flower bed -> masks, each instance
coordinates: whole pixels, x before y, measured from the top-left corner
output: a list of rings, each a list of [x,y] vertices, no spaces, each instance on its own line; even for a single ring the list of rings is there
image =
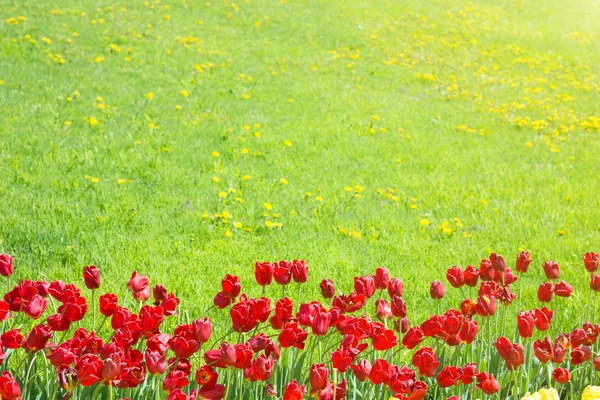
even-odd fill
[[[430,284],[430,295],[438,303],[438,312],[419,324],[409,323],[402,279],[391,277],[387,269],[378,267],[374,274],[355,278],[353,290],[341,295],[330,278],[319,283],[323,299],[300,304],[285,295],[287,286],[296,285],[298,290],[308,281],[308,267],[304,261],[256,262],[255,278],[263,294],[255,299],[243,294],[239,277],[226,274],[208,312],[227,313],[228,326],[214,327],[208,315],[193,319],[178,310],[179,299],[160,284],[151,287],[147,277],[134,271],[127,285],[131,296],[119,300],[115,293],[96,294],[100,287],[100,270],[94,266],[84,267],[83,278],[90,304],[77,286],[60,281],[22,280],[0,299],[2,329],[0,359],[5,370],[0,377],[0,396],[4,399],[54,398],[209,399],[248,399],[279,398],[294,400],[310,397],[325,400],[362,399],[472,399],[486,397],[536,399],[600,399],[600,388],[589,386],[597,381],[600,359],[596,354],[600,325],[591,322],[591,301],[581,310],[581,322],[564,332],[549,304],[553,297],[571,297],[574,288],[560,278],[558,263],[547,261],[542,265],[547,280],[538,286],[539,309],[519,310],[519,275],[527,272],[532,261],[528,252],[517,255],[514,273],[502,256],[493,253],[477,267],[451,267],[445,275],[449,285],[462,293],[464,286],[478,290],[472,299],[467,297],[457,307],[439,311],[447,287],[438,280]],[[590,276],[590,294],[600,290],[599,254],[586,253],[582,261]],[[0,274],[10,280],[14,259],[5,254],[0,255]],[[281,297],[265,297],[267,286],[280,285]],[[514,333],[507,330],[507,317],[517,321]]]

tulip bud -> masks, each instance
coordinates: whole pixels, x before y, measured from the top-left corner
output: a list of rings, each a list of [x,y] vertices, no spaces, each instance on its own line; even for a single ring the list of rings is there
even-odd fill
[[[517,257],[516,266],[517,271],[522,273],[526,273],[532,260],[529,252],[520,252]]]
[[[83,274],[84,281],[85,285],[88,289],[92,290],[96,289],[100,287],[100,274],[98,268],[94,265],[84,267]]]
[[[558,278],[560,274],[560,269],[558,263],[557,263],[553,261],[546,261],[543,265],[544,272],[547,278],[551,280],[553,280],[558,279]]]
[[[430,295],[432,299],[437,300],[441,299],[444,297],[445,293],[445,288],[442,282],[438,281],[432,281],[430,287]]]
[[[390,280],[390,274],[388,269],[381,267],[380,267],[376,269],[375,280],[375,285],[376,289],[380,290],[384,290],[388,287]]]
[[[335,296],[335,289],[333,281],[330,279],[325,279],[321,282],[320,286],[322,295],[325,299],[329,299]]]
[[[1,254],[0,257],[0,275],[7,277],[13,274],[14,271],[13,264],[14,257],[12,257],[7,254]]]

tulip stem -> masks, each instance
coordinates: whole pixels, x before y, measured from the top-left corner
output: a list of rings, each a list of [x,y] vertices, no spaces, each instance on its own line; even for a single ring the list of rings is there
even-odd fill
[[[519,390],[518,373],[516,367],[513,371],[514,383],[514,391],[513,393],[516,399],[519,395]]]
[[[92,289],[92,305],[93,323],[93,329],[96,329],[96,313],[95,294],[95,289]]]
[[[113,391],[112,381],[110,381],[108,386],[109,392],[109,400],[113,400],[114,390]]]

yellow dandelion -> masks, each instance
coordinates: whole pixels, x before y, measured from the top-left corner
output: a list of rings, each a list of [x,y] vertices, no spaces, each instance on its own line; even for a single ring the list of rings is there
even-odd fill
[[[281,178],[280,180],[281,184],[286,185],[288,184],[288,180],[284,178]]]
[[[94,127],[98,125],[98,121],[95,117],[91,116],[92,117],[88,117],[88,124],[92,127]]]
[[[230,231],[227,231],[223,234],[227,237],[232,237],[233,235],[234,234]]]
[[[265,202],[263,205],[265,209],[270,210],[274,209],[273,208],[273,207],[269,202]]]
[[[219,157],[220,155],[220,153],[216,151],[214,151],[211,153],[213,157]]]
[[[189,93],[185,90],[181,90],[180,93],[183,97],[188,97],[189,95]]]
[[[273,222],[271,221],[265,221],[265,226],[269,228],[273,227]]]
[[[223,214],[222,214],[224,218],[229,218],[233,215],[228,211],[227,210],[223,211]]]
[[[224,199],[225,198],[227,197],[227,193],[222,191],[220,192],[219,193],[219,197]]]
[[[99,178],[95,177],[93,177],[92,179],[91,177],[91,182],[95,183],[99,182]]]
[[[421,219],[420,221],[420,225],[424,227],[426,227],[430,225],[430,221],[427,219]]]
[[[147,99],[151,101],[153,98],[154,94],[152,92],[148,92],[145,96]]]
[[[287,140],[283,142],[284,145],[288,147],[292,146],[292,142],[288,140]]]
[[[213,182],[218,183],[220,180],[220,178],[216,176],[212,178]]]
[[[244,225],[240,222],[235,222],[234,225],[237,229],[241,229],[243,226]]]
[[[247,181],[251,179],[251,176],[246,174],[247,175],[243,175],[242,178],[242,180]]]
[[[122,178],[121,178],[119,179],[118,179],[117,183],[120,185],[126,183],[126,180]]]

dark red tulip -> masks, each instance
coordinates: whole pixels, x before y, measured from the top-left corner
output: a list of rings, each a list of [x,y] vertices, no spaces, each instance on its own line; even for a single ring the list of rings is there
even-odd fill
[[[11,400],[20,399],[21,393],[21,389],[18,383],[9,371],[3,371],[0,377],[0,396],[2,399]]]
[[[241,288],[240,280],[238,276],[235,276],[228,274],[221,281],[222,292],[232,299],[232,301],[240,294]]]
[[[472,265],[468,265],[465,270],[464,273],[464,281],[467,286],[471,287],[475,287],[477,284],[479,279],[480,273],[479,269],[476,268]]]
[[[107,381],[111,381],[118,377],[121,371],[121,356],[117,353],[111,353],[108,357],[104,359],[104,363],[102,373],[103,378]]]
[[[600,291],[600,274],[596,274],[591,277],[590,286],[591,289],[595,291]]]
[[[471,320],[466,320],[462,325],[459,334],[460,341],[466,344],[469,344],[473,342],[478,332],[478,322]]]
[[[354,365],[351,366],[354,373],[354,374],[359,381],[364,382],[368,380],[369,380],[370,374],[371,374],[372,366],[369,360],[367,359],[363,359],[356,365],[352,364]]]
[[[375,285],[375,280],[373,276],[365,276],[361,277],[354,277],[354,288],[356,293],[364,295],[367,299],[373,296],[376,290]]]
[[[436,375],[436,379],[441,388],[445,388],[457,385],[463,375],[462,370],[454,366],[446,366]]]
[[[493,267],[491,261],[487,259],[483,259],[480,264],[479,275],[480,279],[483,281],[492,281],[496,277],[497,273]]]
[[[40,350],[44,348],[53,335],[52,331],[50,327],[42,324],[38,324],[29,333],[24,341],[22,345],[23,349],[27,352],[35,352]]]
[[[313,395],[318,392],[324,389],[329,381],[329,369],[323,364],[313,364],[310,369],[309,376],[309,380],[311,388],[311,394]]]
[[[495,315],[497,308],[496,298],[492,296],[483,295],[478,297],[477,304],[477,313],[481,316],[485,317]]]
[[[558,278],[560,274],[560,269],[558,263],[554,261],[549,261],[548,259],[543,265],[544,272],[546,277],[551,280],[553,280],[558,279]]]
[[[233,306],[230,313],[231,314],[232,326],[233,330],[239,333],[245,333],[250,331],[256,326],[257,322],[254,318],[252,305],[248,302],[244,302],[242,303],[238,303]]]
[[[321,282],[320,287],[322,295],[325,299],[329,299],[333,297],[335,294],[335,287],[333,281],[330,279],[325,279]]]
[[[543,307],[540,309],[534,309],[534,321],[537,329],[541,331],[545,331],[549,329],[553,316],[553,311],[548,309],[547,307]]]
[[[158,284],[154,286],[152,290],[152,294],[154,299],[154,305],[158,306],[159,305],[167,299],[168,292],[166,287],[162,284]]]
[[[540,362],[545,363],[549,362],[554,356],[554,352],[552,343],[547,336],[542,340],[537,339],[534,343],[534,353],[536,357]]]
[[[403,281],[399,278],[392,278],[389,283],[388,286],[388,293],[390,297],[398,296],[402,296],[404,287]]]
[[[308,337],[308,333],[302,329],[298,327],[298,324],[290,322],[291,323],[286,324],[284,328],[281,332],[278,339],[281,347],[285,348],[294,347],[298,349],[303,350],[305,345],[305,341]]]
[[[504,258],[500,255],[495,254],[497,253],[491,253],[489,258],[492,265],[492,268],[496,271],[500,273],[504,272],[506,268],[506,264]]]
[[[291,270],[294,282],[299,283],[305,283],[308,279],[308,267],[304,260],[293,260]]]
[[[273,274],[273,266],[268,262],[255,262],[255,277],[258,285],[262,286],[266,286],[272,284]]]
[[[375,280],[375,285],[376,289],[381,290],[386,290],[388,287],[390,280],[390,273],[388,269],[383,267],[380,267],[376,269]]]
[[[592,252],[586,252],[583,258],[585,267],[587,271],[591,273],[595,273],[598,270],[600,258],[600,255],[596,253]]]
[[[419,369],[420,374],[427,377],[433,377],[440,363],[435,353],[432,348],[428,347],[423,347],[416,352],[413,356],[412,360],[412,364]]]
[[[561,364],[565,361],[567,353],[567,349],[560,344],[555,344],[553,348],[553,353],[552,362],[556,364]]]
[[[300,386],[296,380],[287,383],[283,396],[283,400],[303,400],[305,393],[305,385]]]
[[[445,294],[445,288],[442,282],[438,281],[432,281],[430,287],[430,294],[431,298],[435,300],[439,300],[443,298]]]
[[[400,318],[404,318],[407,314],[406,303],[402,297],[396,295],[392,297],[391,307],[391,311],[394,317]]]
[[[518,254],[516,262],[516,268],[518,272],[525,273],[528,271],[529,266],[533,260],[532,260],[530,256],[530,252],[525,252],[523,251]]]
[[[94,265],[84,267],[83,274],[84,282],[86,287],[91,290],[96,289],[100,287],[100,274],[99,269]]]
[[[541,302],[549,302],[552,300],[554,292],[554,285],[550,282],[546,282],[542,284],[541,284],[538,289],[538,300]]]
[[[281,285],[285,285],[289,284],[292,278],[292,270],[291,272],[292,264],[283,260],[273,264],[273,275],[275,280],[277,284]]]
[[[457,266],[453,266],[453,267],[448,269],[446,274],[446,278],[453,288],[458,288],[462,287],[465,283],[465,274],[463,270],[459,267]]]
[[[498,383],[494,377],[494,376],[490,374],[485,372],[480,372],[477,376],[478,383],[477,388],[481,389],[485,393],[488,395],[492,395],[498,392],[500,388]]]
[[[519,335],[523,338],[529,338],[533,336],[535,325],[534,314],[531,312],[519,312],[517,319]]]
[[[600,357],[597,357],[593,359],[593,366],[596,372],[600,371]]]
[[[521,344],[515,343],[511,343],[508,339],[504,337],[499,337],[496,342],[495,345],[500,355],[505,361],[506,367],[511,371],[515,370],[524,363],[524,349]]]
[[[561,384],[565,384],[569,382],[571,377],[569,370],[565,368],[559,367],[552,373],[552,378],[557,382]]]
[[[571,352],[571,364],[576,365],[582,364],[591,358],[592,354],[591,348],[587,346],[583,346],[573,349]]]
[[[14,272],[13,263],[14,257],[12,257],[7,254],[0,254],[0,275],[7,277],[13,274]]]
[[[555,286],[555,291],[556,296],[563,297],[570,297],[573,292],[573,288],[571,285],[564,281],[559,281]]]

